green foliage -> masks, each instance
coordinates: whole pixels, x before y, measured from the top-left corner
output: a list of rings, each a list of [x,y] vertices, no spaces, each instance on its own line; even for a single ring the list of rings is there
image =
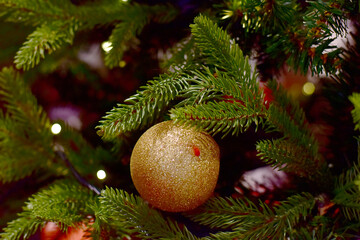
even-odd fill
[[[201,213],[190,216],[193,220],[205,225],[215,228],[230,229],[234,233],[222,233],[214,235],[215,239],[225,239],[230,236],[235,236],[241,239],[263,239],[267,238],[278,239],[286,239],[298,225],[301,221],[306,219],[310,215],[316,200],[310,193],[302,193],[290,197],[272,210],[269,206],[262,202],[255,203],[247,199],[221,198],[220,197],[211,199],[200,207]]]
[[[22,68],[25,70],[32,68],[36,65],[38,65],[41,59],[45,58],[45,54],[46,52],[50,53],[57,50],[65,43],[72,44],[75,32],[78,28],[78,23],[72,20],[68,21],[54,21],[49,23],[45,23],[40,26],[32,33],[28,37],[28,39],[19,50],[15,58],[14,62],[17,68]]]
[[[106,54],[105,61],[106,65],[110,67],[118,66],[123,54],[135,41],[136,37],[150,20],[161,22],[169,22],[177,13],[176,9],[168,5],[159,5],[151,6],[126,3],[122,1],[98,1],[80,6],[76,6],[67,1],[57,2],[59,1],[20,1],[14,0],[8,1],[2,0],[0,3],[0,16],[5,16],[5,19],[10,22],[19,22],[29,24],[37,27],[35,31],[29,35],[27,40],[19,50],[16,55],[15,60],[16,67],[27,70],[39,64],[40,60],[45,57],[45,53],[51,53],[63,46],[65,43],[72,44],[76,32],[80,30],[91,28],[101,25],[115,24],[115,28],[110,36],[109,40],[112,45],[112,49]]]
[[[338,177],[334,191],[335,196],[334,197],[333,202],[341,206],[342,213],[347,219],[359,221],[360,219],[360,147],[358,144],[358,158],[356,163],[350,168]],[[354,92],[349,98],[355,108],[351,111],[356,130],[360,129],[359,128],[360,113],[359,112],[360,94]]]
[[[147,85],[142,87],[142,90],[125,100],[126,104],[119,104],[115,107],[100,121],[101,125],[97,127],[100,129],[99,135],[100,133],[104,140],[110,140],[127,132],[144,128],[155,122],[164,112],[172,100],[173,100],[178,96],[179,92],[187,88],[188,84],[186,80],[183,77],[181,71],[173,74],[164,74],[153,80],[149,81]]]
[[[291,100],[282,87],[278,85],[275,81],[270,81],[268,86],[274,99],[267,112],[266,124],[268,125],[268,131],[276,131],[283,134],[282,138],[274,140],[260,140],[257,145],[258,156],[265,162],[272,165],[277,168],[287,171],[295,173],[300,176],[315,180],[319,175],[325,175],[329,176],[326,170],[325,162],[318,149],[318,144],[311,132],[305,116],[304,111],[300,108],[299,104]]]
[[[193,36],[195,40],[196,47],[200,49],[205,58],[205,62],[211,67],[216,67],[213,74],[209,68],[204,66],[202,71],[196,71],[192,73],[195,76],[189,76],[189,83],[191,84],[184,95],[185,99],[180,105],[171,110],[171,118],[176,121],[203,129],[214,134],[221,133],[225,136],[230,133],[235,135],[245,130],[253,123],[257,125],[262,122],[262,118],[264,115],[264,107],[262,104],[262,96],[256,82],[256,73],[252,71],[247,57],[244,57],[242,52],[226,32],[221,29],[207,17],[200,16],[194,19],[194,24],[191,25]],[[184,105],[184,107],[178,107]]]
[[[298,69],[305,74],[310,67],[313,74],[319,73],[323,71],[330,73],[335,73],[340,66],[342,50],[332,44],[334,38],[331,33],[345,36],[346,16],[353,8],[351,1],[346,2],[342,1],[309,1],[306,6],[300,4],[299,2],[283,0],[277,1],[262,1],[248,0],[244,1],[236,0],[225,1],[223,12],[223,19],[231,18],[232,22],[240,23],[245,33],[249,37],[248,41],[252,41],[250,33],[254,33],[261,34],[261,42],[260,44],[264,46],[264,50],[271,58],[276,60],[280,66],[286,63],[296,70]]]
[[[360,128],[360,93],[353,93],[350,97],[349,95],[349,100],[351,101],[354,106],[354,109],[351,111],[353,119],[355,126],[355,130],[359,130]]]
[[[50,122],[45,112],[37,103],[36,98],[32,95],[30,90],[21,77],[12,68],[4,68],[0,73],[0,99],[5,102],[6,113],[0,113],[0,147],[1,151],[0,160],[0,166],[2,170],[0,173],[0,181],[5,182],[17,180],[29,175],[44,165],[49,164],[54,157],[51,144],[52,140],[52,136],[50,130]]]
[[[223,20],[231,17],[239,21],[248,34],[248,32],[254,32],[261,31],[264,35],[268,32],[278,30],[286,30],[292,22],[295,22],[297,16],[296,11],[298,10],[298,6],[295,1],[276,1],[272,2],[262,1],[248,0],[244,1],[234,0],[225,1],[226,10],[223,10]],[[237,13],[240,11],[243,15]]]
[[[341,206],[342,212],[347,219],[359,221],[360,219],[360,177],[359,162],[338,177],[336,186],[334,190],[334,195],[333,202]]]
[[[200,15],[194,19],[194,24],[190,25],[192,33],[194,37],[196,45],[206,57],[206,63],[220,69],[225,71],[239,82],[241,82],[241,86],[255,87],[256,83],[255,81],[256,75],[252,70],[247,57],[243,57],[243,53],[237,44],[230,37],[225,31],[218,27],[216,23],[215,23],[207,17]]]
[[[44,1],[30,0],[26,1],[18,0],[0,0],[0,9],[1,11],[0,16],[4,16],[6,21],[11,22],[19,22],[23,24],[35,26],[54,20],[68,20],[72,17],[71,10],[72,4],[68,1],[63,1],[60,5],[58,1]]]
[[[29,128],[29,133],[45,135],[45,138],[48,129],[50,129],[50,123],[45,112],[42,107],[38,105],[35,97],[33,96],[29,87],[17,72],[11,68],[3,68],[0,74],[0,92],[1,100],[5,102],[4,106],[6,107],[6,113],[13,118],[13,120],[19,123],[30,126],[31,124],[32,128]]]
[[[274,100],[272,104],[270,104],[267,122],[269,126],[269,130],[277,131],[283,133],[284,138],[288,139],[301,146],[308,149],[310,155],[315,156],[318,154],[318,144],[311,132],[303,110],[299,105],[299,103],[292,100],[288,95],[281,85],[279,85],[274,81],[270,81],[268,86],[271,91],[272,96]]]
[[[207,104],[201,104],[193,106],[189,105],[182,108],[175,108],[171,110],[171,118],[176,119],[176,121],[187,125],[191,125],[213,134],[222,133],[223,137],[230,133],[233,135],[237,135],[242,132],[248,129],[252,123],[258,124],[262,122],[263,113],[250,108],[247,108],[240,104],[235,102],[235,103],[220,102],[216,103],[212,102],[208,102]]]
[[[213,75],[207,67],[203,73],[198,71],[194,72],[195,77],[189,80],[191,84],[184,95],[186,98],[180,105],[186,105],[182,107],[177,106],[171,110],[171,118],[181,123],[197,127],[214,134],[221,133],[225,136],[229,133],[235,135],[248,129],[252,123],[259,124],[264,116],[264,107],[261,103],[261,94],[254,95],[254,90],[225,72],[221,72],[217,70]]]
[[[12,221],[8,225],[0,235],[0,239],[5,240],[10,240],[27,239],[37,231],[46,221],[58,222],[62,230],[65,231],[70,226],[76,226],[76,224],[84,219],[88,214],[92,213],[88,205],[95,200],[93,195],[90,190],[70,181],[60,181],[51,185],[47,188],[33,195],[28,201],[17,219]]]
[[[299,176],[308,178],[312,178],[320,173],[319,165],[318,167],[319,162],[310,155],[307,149],[303,147],[293,143],[293,142],[281,139],[274,140],[260,140],[257,144],[258,155],[261,160],[277,169],[282,170],[288,172],[294,173]]]
[[[167,22],[171,20],[176,13],[173,9],[168,6],[156,6],[150,7],[150,6],[134,4],[130,7],[128,7],[127,11],[122,14],[120,23],[116,24],[109,38],[109,41],[111,45],[111,51],[106,52],[105,59],[105,64],[110,68],[114,67],[119,66],[123,56],[124,52],[130,47],[136,44],[138,41],[135,37],[140,34],[144,26],[149,23],[152,18],[156,19],[161,22]],[[161,16],[160,18],[156,18],[157,16]]]
[[[0,157],[0,182],[9,182],[18,180],[45,169],[51,174],[60,176],[70,174],[63,161],[55,156],[53,147],[57,144],[61,144],[71,163],[84,175],[95,175],[95,171],[101,168],[99,164],[111,158],[110,154],[102,148],[95,149],[88,143],[84,139],[81,134],[71,130],[68,126],[63,126],[63,130],[60,136],[55,139],[51,131],[51,123],[42,107],[38,105],[36,100],[29,87],[21,76],[17,72],[10,68],[4,68],[0,73],[0,99],[4,101],[5,113],[0,112],[0,148],[1,152]]]
[[[94,224],[95,229],[100,229],[99,224],[107,224],[114,228],[119,234],[124,234],[124,232],[128,234],[134,233],[138,237],[142,239],[181,239],[187,240],[190,239],[198,239],[190,233],[185,227],[183,229],[175,222],[170,219],[165,219],[157,210],[150,208],[146,202],[139,197],[129,194],[124,191],[107,187],[106,189],[102,191],[99,201],[99,204],[95,211],[96,222]]]
[[[61,181],[50,186],[50,187],[39,192],[30,197],[24,209],[26,211],[30,211],[32,216],[37,218],[60,223],[63,230],[66,230],[70,226],[75,226],[74,224],[79,222],[92,212],[89,206],[95,199],[94,194],[88,189],[76,183],[69,181]]]
[[[20,214],[19,213],[19,218],[16,219],[8,223],[8,224],[7,228],[5,228],[3,233],[0,233],[0,239],[5,240],[19,240],[23,239],[24,240],[29,239],[32,235],[36,233],[36,231],[42,227],[44,223],[44,221],[36,218],[31,215],[31,212],[24,212]]]

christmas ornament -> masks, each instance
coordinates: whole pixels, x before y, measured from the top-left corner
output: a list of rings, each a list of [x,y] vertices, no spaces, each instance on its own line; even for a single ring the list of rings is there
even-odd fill
[[[41,230],[41,240],[52,240],[57,239],[60,235],[61,237],[62,233],[59,227],[56,223],[52,222],[47,222],[43,228]]]
[[[260,89],[262,89],[264,94],[263,102],[264,106],[268,109],[270,105],[270,103],[272,103],[274,99],[272,92],[273,91],[269,88],[263,83],[261,84],[260,85]]]
[[[130,162],[131,177],[135,186],[142,198],[154,206],[162,210],[172,212],[178,212],[187,211],[195,208],[202,204],[212,195],[217,182],[219,172],[220,158],[220,153],[218,145],[212,137],[206,133],[202,132],[176,124],[172,121],[166,121],[155,125],[149,129],[140,137],[133,150]]]
[[[41,230],[40,239],[43,240],[82,240],[91,239],[90,234],[91,230],[93,229],[88,226],[93,224],[94,220],[93,218],[89,218],[87,222],[89,222],[87,226],[83,221],[79,226],[75,227],[69,227],[66,232],[62,232],[59,227],[57,223],[53,222],[47,222],[43,228]]]

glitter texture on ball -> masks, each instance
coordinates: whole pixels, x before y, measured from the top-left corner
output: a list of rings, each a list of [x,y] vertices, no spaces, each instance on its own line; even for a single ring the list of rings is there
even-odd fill
[[[172,121],[166,121],[155,125],[149,129],[140,137],[133,150],[130,162],[130,166],[131,176],[134,184],[141,197],[155,207],[168,212],[179,212],[191,210],[199,206],[207,200],[212,195],[216,185],[219,173],[220,161],[220,153],[218,145],[212,137],[206,133],[202,132],[176,124]]]

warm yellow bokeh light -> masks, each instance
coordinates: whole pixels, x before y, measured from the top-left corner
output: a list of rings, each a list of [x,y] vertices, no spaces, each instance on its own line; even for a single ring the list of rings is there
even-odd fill
[[[125,67],[127,63],[125,63],[127,62],[123,60],[121,61],[120,61],[119,65],[121,68]]]
[[[102,180],[106,178],[106,172],[103,170],[99,170],[97,173],[97,175],[98,179]]]
[[[101,46],[102,46],[102,48],[105,52],[109,52],[113,47],[111,42],[107,41],[103,42]]]
[[[54,124],[53,124],[51,128],[51,132],[55,135],[59,134],[61,132],[61,128],[62,129],[60,124],[56,123]]]
[[[302,91],[304,95],[308,96],[312,95],[315,91],[315,84],[311,82],[306,82],[303,86]]]

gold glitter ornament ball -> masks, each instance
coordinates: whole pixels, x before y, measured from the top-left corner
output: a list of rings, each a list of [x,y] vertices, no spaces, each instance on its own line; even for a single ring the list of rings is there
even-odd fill
[[[168,212],[178,212],[187,211],[195,208],[202,204],[212,195],[218,179],[220,162],[220,153],[218,145],[212,137],[204,132],[200,132],[194,129],[175,124],[173,121],[166,121],[155,125],[149,129],[140,137],[133,150],[130,161],[130,169],[133,182],[141,197],[155,207]]]

